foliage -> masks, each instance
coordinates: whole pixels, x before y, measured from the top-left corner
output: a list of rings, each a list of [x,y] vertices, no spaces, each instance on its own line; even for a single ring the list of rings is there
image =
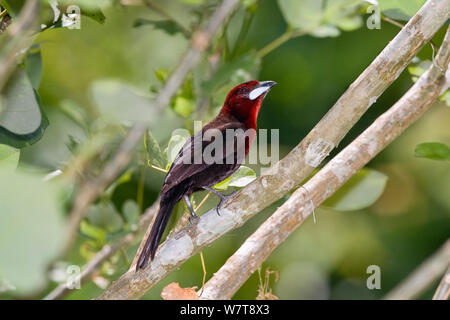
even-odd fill
[[[192,120],[210,120],[217,112],[230,88],[239,83],[253,79],[275,80],[281,84],[266,98],[259,121],[262,128],[280,128],[282,154],[293,147],[323,115],[346,88],[348,83],[365,68],[372,58],[399,30],[383,25],[382,33],[363,29],[366,8],[375,2],[385,17],[406,22],[423,4],[425,0],[286,0],[270,1],[244,0],[215,37],[196,68],[188,74],[164,111],[153,110],[153,99],[167,83],[193,33],[203,26],[220,1],[190,0],[150,1],[153,6],[129,7],[118,1],[59,0],[60,14],[57,18],[47,0],[42,0],[39,20],[41,28],[32,46],[17,56],[15,69],[1,93],[0,106],[0,289],[8,287],[7,296],[42,296],[50,290],[48,270],[60,256],[67,223],[67,214],[73,206],[79,183],[96,177],[118,148],[127,129],[138,121],[150,127],[140,146],[134,150],[129,165],[89,208],[79,228],[75,243],[61,263],[81,266],[91,259],[107,244],[137,231],[142,211],[156,200],[164,174],[152,169],[168,170],[178,152],[193,133]],[[267,261],[275,266],[277,282],[270,286],[270,270],[259,284],[258,299],[274,299],[280,297],[297,298],[300,291],[310,297],[327,285],[329,297],[348,297],[351,288],[365,288],[362,282],[366,265],[377,263],[387,270],[387,288],[434,248],[436,236],[447,237],[448,213],[448,161],[450,154],[448,145],[436,142],[418,144],[413,155],[411,151],[419,141],[447,141],[445,116],[436,117],[431,129],[416,129],[408,142],[402,141],[377,159],[359,172],[316,211],[324,213],[315,225],[310,225],[287,241],[285,247]],[[245,227],[205,251],[210,270],[216,270],[268,213],[262,213]],[[137,246],[138,241],[105,261],[95,276],[111,281],[128,269]],[[213,187],[221,192],[246,186],[259,176],[259,166],[241,166],[234,174]],[[195,294],[192,289],[201,277],[198,261],[189,261],[169,282],[184,280],[176,293]],[[61,26],[68,5],[81,6],[82,30],[71,30]],[[382,113],[411,82],[401,78],[399,86],[382,96],[374,113]],[[424,52],[409,66],[413,82],[433,63],[431,54]],[[411,219],[392,219],[385,207],[386,197],[398,198],[400,204],[406,203],[400,214],[408,214]],[[399,174],[409,186],[392,192],[398,182],[389,170],[400,156],[406,163]],[[15,22],[25,1],[0,0]],[[258,283],[255,275],[236,297],[254,298]],[[97,285],[85,285],[71,297],[92,298],[98,294]],[[46,179],[41,172],[61,170],[63,178]],[[314,289],[290,290],[291,286],[304,281]],[[450,105],[449,90],[442,93],[441,100]],[[384,260],[394,254],[397,258],[389,267]],[[162,285],[147,296],[158,298]],[[287,40],[300,36],[305,36],[281,47]],[[199,203],[203,194],[194,194],[194,202]],[[7,47],[2,42],[0,53],[1,60]],[[414,193],[419,189],[428,190],[431,195]],[[421,250],[398,250],[409,245]],[[208,200],[202,211],[216,204]],[[417,157],[444,161],[421,161]],[[354,131],[362,131],[362,123]],[[371,298],[381,294],[369,293]],[[275,204],[267,212],[276,210]]]
[[[417,146],[415,150],[415,156],[421,158],[427,158],[437,160],[449,160],[450,158],[450,148],[446,145],[441,143],[433,142],[431,143],[424,143],[417,145]]]

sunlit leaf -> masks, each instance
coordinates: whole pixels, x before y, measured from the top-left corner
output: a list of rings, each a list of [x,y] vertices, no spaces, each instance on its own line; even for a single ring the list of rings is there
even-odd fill
[[[162,151],[158,143],[152,134],[150,130],[148,130],[147,133],[146,139],[145,141],[147,154],[151,164],[152,164],[160,168],[165,168],[167,163],[166,154],[162,152]]]
[[[104,23],[106,19],[102,11],[99,7],[93,7],[91,8],[82,8],[81,13],[83,15],[88,17],[101,24],[105,24]]]
[[[185,98],[181,96],[180,96],[176,98],[175,97],[174,106],[174,111],[178,114],[184,117],[187,117],[192,114],[196,107],[195,102],[191,100]]]
[[[154,71],[154,73],[157,79],[164,85],[168,77],[169,73],[170,72],[166,69],[158,69]]]
[[[363,168],[346,182],[334,195],[324,202],[324,206],[340,211],[347,211],[360,210],[370,206],[380,197],[383,192],[387,182],[388,177],[384,174],[372,169]]]
[[[226,179],[219,183],[214,186],[215,189],[220,190],[226,190],[230,187],[237,187],[241,188],[245,186],[251,182],[256,179],[256,174],[254,170],[250,168],[245,166],[241,166],[236,172]]]
[[[450,158],[450,148],[446,145],[442,143],[432,142],[430,143],[423,143],[416,146],[415,152],[415,156],[421,158],[426,158],[436,160],[449,160]]]

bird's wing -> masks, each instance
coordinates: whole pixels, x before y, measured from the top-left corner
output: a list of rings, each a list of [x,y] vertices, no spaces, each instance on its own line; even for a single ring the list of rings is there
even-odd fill
[[[239,121],[235,120],[216,118],[205,126],[204,128],[193,136],[185,144],[176,157],[169,170],[165,178],[164,185],[161,192],[165,192],[189,178],[201,173],[209,168],[212,165],[203,162],[199,163],[195,163],[194,155],[196,151],[201,150],[202,154],[206,147],[214,141],[205,141],[201,136],[209,129],[216,129],[220,131],[224,140],[223,145],[224,149],[223,156],[223,163],[225,163],[228,156],[236,157],[232,154],[236,152],[236,144],[237,136],[245,133],[246,129],[245,125]],[[234,139],[226,139],[226,129],[233,129],[235,133]]]

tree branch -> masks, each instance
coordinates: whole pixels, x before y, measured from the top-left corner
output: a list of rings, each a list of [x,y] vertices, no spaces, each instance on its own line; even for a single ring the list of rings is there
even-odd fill
[[[84,266],[80,276],[80,281],[82,284],[86,282],[94,272],[100,268],[104,262],[116,253],[122,248],[130,246],[134,242],[138,235],[142,233],[147,227],[150,224],[158,209],[159,201],[157,200],[153,205],[146,210],[139,220],[138,229],[136,232],[127,234],[113,243],[106,245]],[[66,284],[61,284],[43,298],[46,300],[53,300],[60,299],[67,295],[72,289],[69,289]]]
[[[197,223],[175,234],[161,246],[153,261],[146,269],[136,272],[130,270],[115,282],[101,295],[98,299],[128,299],[140,297],[162,279],[192,256],[228,232],[242,225],[250,218],[272,203],[279,199],[305,179],[323,160],[353,126],[366,110],[375,102],[378,97],[400,74],[422,47],[445,22],[450,14],[450,0],[436,1],[429,0],[419,11],[341,97],[335,105],[304,139],[283,159],[227,202],[221,210],[222,216],[218,217],[214,209],[201,216]]]
[[[105,167],[98,177],[93,180],[85,182],[80,188],[71,211],[66,241],[66,248],[70,248],[78,229],[79,224],[83,218],[85,213],[89,206],[100,194],[106,187],[112,183],[129,161],[131,152],[144,134],[147,127],[141,123],[133,126],[120,146],[117,153],[113,158]],[[156,97],[152,105],[155,110],[160,111],[165,107],[181,85],[190,71],[197,63],[203,53],[208,47],[213,36],[228,16],[238,4],[240,0],[224,0],[211,17],[209,23],[201,30],[194,33],[191,45],[184,56],[176,69],[170,76],[165,85]]]
[[[391,300],[407,300],[412,299],[418,296],[443,274],[449,265],[450,261],[450,239],[449,239],[431,256],[426,260],[395,288],[384,297],[384,299]],[[437,290],[436,294],[441,291]]]
[[[442,90],[447,87],[445,73],[433,65],[399,101],[389,110],[381,116],[355,140],[343,150],[322,169],[301,187],[268,219],[259,227],[213,276],[206,284],[203,290],[202,299],[230,299],[235,293],[269,256],[292,232],[296,230],[313,211],[318,206],[337,191],[351,176],[355,174],[424,113],[439,97]],[[447,69],[450,61],[450,28],[449,28],[436,61]]]

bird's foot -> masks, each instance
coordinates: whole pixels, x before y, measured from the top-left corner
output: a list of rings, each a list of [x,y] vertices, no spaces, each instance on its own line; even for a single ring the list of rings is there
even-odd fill
[[[191,215],[188,219],[189,221],[189,225],[195,224],[198,221],[199,217],[198,215],[194,214],[195,215]]]
[[[217,213],[220,217],[220,212],[219,210],[223,202],[234,196],[237,192],[238,191],[233,191],[233,192],[227,195],[225,195],[209,187],[204,187],[202,188],[213,193],[216,195],[220,198],[219,204],[217,205],[216,210]]]

